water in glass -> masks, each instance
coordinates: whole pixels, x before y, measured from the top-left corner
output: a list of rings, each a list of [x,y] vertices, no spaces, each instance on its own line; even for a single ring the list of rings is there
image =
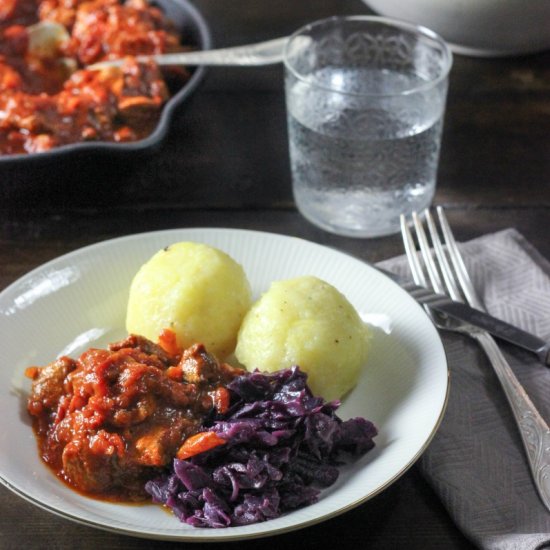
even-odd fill
[[[399,225],[399,214],[421,210],[429,205],[434,195],[444,103],[441,93],[417,92],[403,95],[402,91],[421,88],[425,81],[419,75],[372,68],[322,68],[310,75],[311,82],[295,79],[287,90],[288,127],[295,200],[301,212],[314,223],[330,231],[355,237],[375,237],[396,232]],[[369,94],[368,105],[364,99],[364,94]],[[346,93],[334,91],[341,87]]]

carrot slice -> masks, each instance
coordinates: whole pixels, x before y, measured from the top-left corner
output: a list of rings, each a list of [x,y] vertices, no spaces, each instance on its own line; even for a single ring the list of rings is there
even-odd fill
[[[172,366],[167,368],[165,372],[167,377],[173,380],[176,380],[181,381],[182,379],[182,370],[181,365],[176,365],[178,366]]]
[[[186,459],[226,443],[226,440],[221,438],[214,432],[201,432],[187,438],[179,449],[176,456],[180,460]]]
[[[26,368],[24,373],[27,378],[34,379],[37,377],[41,369],[40,368],[35,366],[31,366]]]
[[[160,334],[158,338],[159,345],[170,355],[176,355],[181,354],[182,350],[177,344],[177,339],[176,334],[173,330],[169,329],[163,329]]]

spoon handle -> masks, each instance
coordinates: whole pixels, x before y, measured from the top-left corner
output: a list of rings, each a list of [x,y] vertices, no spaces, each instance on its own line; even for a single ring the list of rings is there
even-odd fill
[[[257,66],[274,64],[282,61],[284,47],[287,41],[287,37],[267,41],[256,44],[218,49],[186,52],[148,56],[138,56],[139,61],[152,59],[159,65],[221,65],[244,66]],[[111,67],[117,67],[123,65],[124,59],[118,59],[99,62],[88,67],[88,69],[95,70]]]

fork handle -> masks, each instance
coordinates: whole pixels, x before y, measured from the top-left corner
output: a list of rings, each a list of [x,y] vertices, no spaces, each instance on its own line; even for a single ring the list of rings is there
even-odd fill
[[[520,434],[523,442],[534,481],[540,497],[548,510],[550,510],[550,429],[535,407],[511,369],[507,361],[493,338],[488,333],[481,332],[473,334],[486,353],[493,367],[505,393],[517,422]]]
[[[278,63],[283,60],[284,48],[288,41],[288,36],[255,44],[231,47],[213,50],[203,50],[145,56],[138,56],[138,60],[145,61],[152,58],[158,65],[184,65],[193,66],[197,65],[222,66],[258,66]],[[124,64],[124,59],[105,60],[91,65],[86,68],[96,70],[110,67],[118,67]],[[303,37],[298,43],[298,47],[303,47],[309,43],[310,39]]]

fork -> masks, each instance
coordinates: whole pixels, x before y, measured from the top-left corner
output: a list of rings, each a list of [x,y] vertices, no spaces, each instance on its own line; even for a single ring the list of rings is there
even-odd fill
[[[412,212],[412,224],[407,222],[405,216],[401,214],[401,231],[407,257],[415,283],[428,288],[432,287],[436,293],[449,295],[455,301],[466,302],[477,309],[486,310],[470,279],[463,260],[442,207],[437,207],[440,228],[439,232],[436,223],[429,210],[425,210],[424,215],[434,252],[430,251],[430,243],[421,218],[416,212]],[[463,333],[475,339],[485,352],[500,382],[516,420],[536,488],[540,497],[546,508],[550,511],[550,429],[535,407],[513,372],[492,336],[487,332],[457,320],[446,317],[425,306],[427,312],[437,328]],[[419,256],[410,227],[411,224],[415,231],[420,251]],[[444,243],[440,238],[439,233],[443,234]]]

